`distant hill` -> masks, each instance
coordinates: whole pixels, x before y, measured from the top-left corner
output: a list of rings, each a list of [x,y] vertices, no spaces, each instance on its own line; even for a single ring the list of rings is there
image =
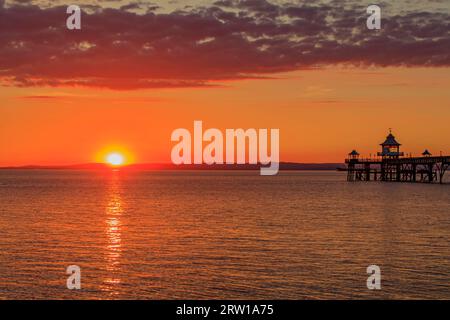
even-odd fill
[[[208,165],[204,164],[200,165],[195,164],[185,165],[176,165],[169,163],[145,163],[141,164],[133,164],[119,167],[120,169],[135,170],[259,170],[262,165],[240,164],[234,164],[230,165],[224,164],[219,165],[219,164]],[[111,166],[103,163],[84,163],[86,164],[63,165],[60,166],[56,165],[45,166],[36,165],[0,167],[0,169],[42,169],[65,170],[98,170],[111,169]],[[334,170],[346,167],[341,163],[301,163],[281,162],[279,169],[282,170]]]

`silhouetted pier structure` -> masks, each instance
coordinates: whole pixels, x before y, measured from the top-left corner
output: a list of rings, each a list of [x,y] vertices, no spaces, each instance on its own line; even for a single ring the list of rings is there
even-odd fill
[[[397,142],[391,131],[385,140],[381,145],[383,150],[377,154],[378,158],[360,158],[359,153],[355,150],[349,153],[348,158],[344,161],[347,165],[347,181],[382,181],[405,182],[424,182],[431,183],[436,182],[443,183],[443,179],[446,171],[450,165],[450,156],[433,156],[427,149],[423,152],[421,157],[404,156],[403,152],[399,152],[401,144]]]

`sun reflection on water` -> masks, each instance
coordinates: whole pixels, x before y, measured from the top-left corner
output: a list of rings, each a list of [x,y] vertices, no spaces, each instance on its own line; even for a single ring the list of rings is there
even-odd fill
[[[109,277],[105,278],[102,290],[107,292],[111,295],[116,295],[119,293],[118,286],[121,282],[120,274],[121,268],[122,242],[122,223],[121,219],[123,212],[123,205],[120,192],[121,189],[120,182],[119,172],[113,172],[109,182],[107,200],[105,223],[105,229],[107,240],[105,251],[106,269]]]

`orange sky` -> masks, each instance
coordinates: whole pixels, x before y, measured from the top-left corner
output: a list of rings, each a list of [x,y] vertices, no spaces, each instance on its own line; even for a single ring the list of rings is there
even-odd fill
[[[64,87],[54,88],[32,88],[0,87],[0,166],[35,164],[72,164],[98,161],[98,154],[107,149],[119,149],[129,152],[133,162],[170,162],[170,152],[173,145],[169,138],[174,129],[183,127],[191,130],[194,120],[202,120],[205,128],[280,128],[280,161],[311,162],[341,162],[353,147],[364,155],[377,151],[390,126],[405,151],[417,154],[427,148],[433,153],[443,152],[449,155],[450,129],[450,74],[448,68],[355,68],[331,67],[322,69],[277,74],[274,79],[219,82],[224,86],[213,88],[183,88],[118,91],[104,89]]]
[[[194,120],[202,120],[204,129],[267,128],[280,130],[280,160],[298,162],[342,162],[350,150],[356,149],[364,156],[377,152],[390,127],[405,151],[417,155],[427,148],[434,154],[449,153],[450,120],[450,39],[446,22],[450,16],[450,8],[444,3],[403,0],[380,3],[380,28],[370,28],[366,22],[371,19],[365,7],[373,3],[369,0],[317,0],[217,1],[213,0],[141,1],[79,1],[79,26],[74,29],[66,22],[69,0],[0,1],[0,166],[19,165],[60,165],[103,161],[106,153],[114,151],[124,153],[128,163],[170,162],[172,131],[178,128],[192,128]]]

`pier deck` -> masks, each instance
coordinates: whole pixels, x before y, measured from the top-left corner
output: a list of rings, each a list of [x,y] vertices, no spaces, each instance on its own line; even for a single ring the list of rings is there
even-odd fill
[[[356,158],[345,159],[347,166],[347,181],[382,181],[405,182],[424,182],[431,183],[435,182],[442,183],[445,173],[450,165],[450,156],[426,156],[422,157],[411,157],[362,159]]]

